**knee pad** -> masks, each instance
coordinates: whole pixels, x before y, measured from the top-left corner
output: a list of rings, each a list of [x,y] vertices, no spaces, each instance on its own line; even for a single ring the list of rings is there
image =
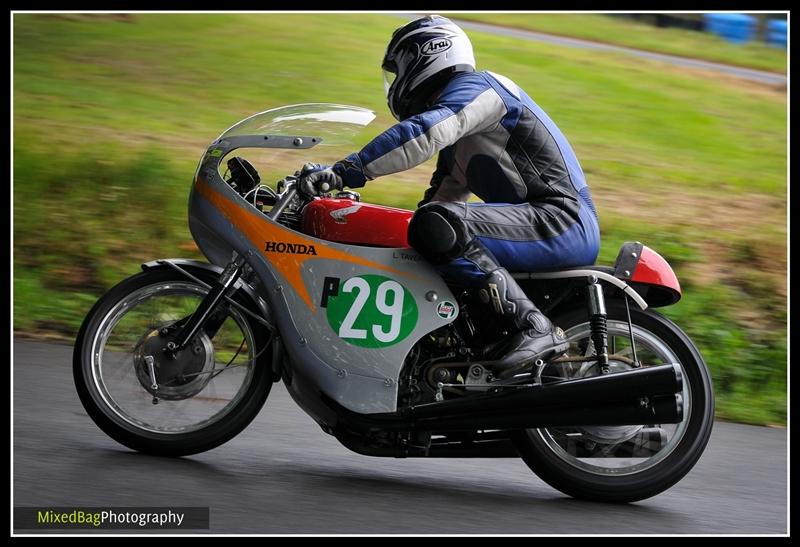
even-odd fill
[[[430,204],[419,209],[414,215],[409,225],[408,234],[408,243],[428,260],[436,264],[446,263],[460,256],[463,252],[469,240],[469,236],[466,226],[458,214],[446,207],[436,204]]]

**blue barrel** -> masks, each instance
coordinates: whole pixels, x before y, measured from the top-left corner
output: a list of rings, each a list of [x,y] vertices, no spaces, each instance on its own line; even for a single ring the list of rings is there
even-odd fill
[[[787,45],[787,21],[779,19],[770,19],[767,24],[767,29],[766,42],[771,45],[785,48]]]
[[[733,43],[743,43],[752,40],[755,34],[757,22],[755,17],[739,13],[714,13],[710,14],[705,14],[704,19],[706,31],[713,33]]]

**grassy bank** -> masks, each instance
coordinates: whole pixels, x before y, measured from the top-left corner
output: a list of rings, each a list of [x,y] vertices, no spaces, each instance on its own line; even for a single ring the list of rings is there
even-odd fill
[[[781,73],[786,73],[787,63],[786,49],[754,41],[743,44],[735,44],[713,34],[674,28],[660,28],[643,22],[597,14],[499,13],[452,13],[450,17],[589,40],[661,53],[705,60]]]
[[[286,104],[322,101],[353,104],[376,109],[375,132],[391,123],[381,92],[379,66],[386,40],[399,19],[380,15],[136,15],[132,17],[16,14],[14,18],[14,324],[18,331],[71,338],[96,297],[118,280],[137,271],[141,262],[163,256],[197,256],[186,223],[186,203],[191,175],[206,145],[227,127],[248,114]],[[471,33],[480,66],[513,77],[557,121],[576,148],[598,204],[603,235],[601,261],[610,264],[623,240],[642,240],[674,263],[685,290],[683,301],[666,311],[697,341],[713,373],[720,417],[752,423],[785,423],[786,412],[786,96],[781,90],[704,77],[652,62]],[[368,184],[364,199],[412,209],[427,184],[430,165]],[[335,153],[322,151],[312,158],[297,156],[295,168],[305,160],[334,161]]]

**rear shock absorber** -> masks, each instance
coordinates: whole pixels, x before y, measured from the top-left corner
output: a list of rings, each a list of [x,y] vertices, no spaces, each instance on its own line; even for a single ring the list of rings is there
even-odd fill
[[[601,373],[605,374],[609,373],[608,341],[607,338],[607,316],[602,286],[599,284],[596,276],[589,276],[587,287],[587,300],[590,318],[590,335],[595,348],[597,358]]]

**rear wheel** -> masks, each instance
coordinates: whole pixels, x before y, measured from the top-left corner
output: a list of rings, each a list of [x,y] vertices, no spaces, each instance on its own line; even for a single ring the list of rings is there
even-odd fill
[[[524,430],[515,435],[515,443],[524,461],[539,477],[555,488],[573,497],[605,502],[631,502],[653,496],[667,489],[686,475],[701,455],[707,443],[713,425],[714,401],[709,374],[698,350],[682,330],[666,318],[650,310],[631,309],[636,356],[643,367],[675,363],[680,365],[684,380],[683,393],[683,422],[676,424],[642,424],[634,426],[601,426],[545,428]],[[608,302],[608,333],[611,374],[635,368],[624,302]],[[586,311],[579,310],[551,319],[563,328],[570,344],[569,356],[579,358],[594,354]],[[600,373],[596,362],[575,360],[567,363],[548,365],[543,374],[543,382],[594,376]]]
[[[155,269],[140,273],[121,282],[100,299],[84,320],[74,347],[73,370],[77,391],[88,414],[105,433],[129,448],[156,455],[179,456],[201,452],[219,446],[240,432],[259,412],[271,388],[270,352],[265,350],[270,341],[269,333],[261,324],[251,320],[239,310],[224,303],[210,321],[220,326],[212,336],[201,330],[184,350],[172,357],[162,351],[177,332],[179,323],[191,315],[208,292],[204,286],[171,269]],[[191,272],[209,285],[216,280],[213,273],[198,269]],[[235,293],[234,300],[256,312],[254,306],[246,296]]]

